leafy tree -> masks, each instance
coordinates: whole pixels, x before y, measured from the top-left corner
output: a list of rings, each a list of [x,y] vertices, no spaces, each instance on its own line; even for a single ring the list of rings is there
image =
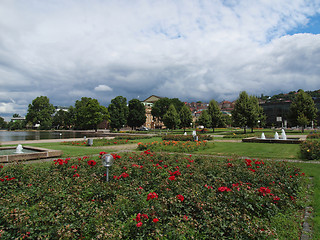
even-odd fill
[[[75,106],[75,110],[76,122],[75,127],[78,129],[95,129],[97,132],[97,125],[103,121],[104,120],[108,120],[108,112],[106,107],[100,105],[97,99],[88,98],[86,97],[82,97],[80,101],[78,100],[76,101]]]
[[[190,127],[190,123],[191,124],[193,119],[192,118],[192,114],[190,108],[188,106],[184,105],[181,109],[179,113],[180,121],[180,126],[185,129],[184,130],[185,132],[186,127]]]
[[[145,108],[142,102],[137,99],[133,99],[129,101],[128,106],[128,112],[127,125],[131,127],[133,130],[135,127],[139,127],[142,125],[146,122],[146,119]]]
[[[257,125],[259,120],[264,118],[263,115],[263,111],[259,105],[256,97],[252,96],[249,97],[247,93],[244,91],[239,94],[239,98],[237,100],[235,104],[234,110],[232,112],[232,118],[235,125],[236,126],[243,127],[244,129],[244,133],[246,133],[246,130],[247,126],[251,127],[253,133],[253,127]]]
[[[29,104],[28,108],[28,112],[26,116],[26,121],[32,124],[32,125],[39,124],[40,124],[40,129],[50,129],[52,125],[52,119],[53,121],[52,115],[54,114],[55,110],[54,106],[49,102],[49,98],[45,96],[41,96],[36,98],[32,101],[32,104]]]
[[[163,122],[163,118],[166,113],[168,110],[170,105],[173,104],[177,112],[180,112],[181,109],[185,104],[178,99],[179,98],[174,98],[170,99],[166,97],[160,99],[156,102],[153,104],[151,112],[152,116],[158,119]]]
[[[21,117],[19,114],[15,113],[14,115],[13,113],[13,118],[16,118]]]
[[[166,127],[173,130],[174,129],[180,124],[180,121],[179,116],[173,104],[171,104],[167,112],[163,117],[163,121]]]
[[[199,125],[203,125],[206,129],[207,128],[211,127],[211,120],[210,115],[209,115],[207,110],[203,110],[201,113],[200,118],[199,116],[198,123]]]
[[[67,129],[74,128],[74,127],[76,123],[76,111],[74,107],[72,106],[70,106],[67,111],[66,114],[67,112],[66,118],[64,120],[65,126]]]
[[[7,123],[2,116],[1,118],[0,116],[0,128],[6,128],[7,127]]]
[[[296,96],[290,106],[289,112],[289,116],[290,120],[293,125],[298,125],[302,127],[302,132],[304,132],[304,126],[308,124],[311,124],[311,122],[316,120],[317,114],[317,109],[313,100],[311,96],[306,93],[303,90],[299,90],[298,94]]]
[[[111,128],[116,129],[119,131],[123,126],[127,124],[128,111],[127,100],[126,98],[121,96],[117,96],[116,98],[112,99],[110,105],[108,106],[108,110],[110,114],[110,124]]]
[[[158,119],[159,119],[159,121],[163,122],[163,118],[169,108],[171,101],[170,103],[170,99],[165,97],[160,99],[153,104],[151,112],[152,116]]]
[[[259,121],[263,124],[262,120],[266,119],[263,113],[263,109],[259,105],[258,99],[254,96],[249,96],[249,102],[248,109],[250,113],[248,114],[247,119],[247,126],[250,127],[251,127],[251,132],[253,132],[253,128],[259,125]]]
[[[58,111],[57,111],[53,118],[53,126],[58,129],[61,128],[65,128],[66,126],[66,124],[68,116],[68,112],[61,109]]]
[[[221,112],[217,102],[215,100],[211,100],[209,103],[208,109],[208,113],[210,117],[211,121],[211,126],[213,129],[213,133],[215,127],[223,126],[224,125],[223,121],[223,117],[222,112]]]

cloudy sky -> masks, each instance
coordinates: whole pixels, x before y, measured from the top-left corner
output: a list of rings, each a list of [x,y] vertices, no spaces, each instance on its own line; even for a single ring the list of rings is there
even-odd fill
[[[121,95],[129,100],[136,98],[143,100],[152,95],[172,98],[177,97],[183,101],[235,100],[241,91],[245,90],[252,95],[270,95],[303,89],[308,90],[320,89],[320,0],[143,0],[0,0],[0,116],[9,117],[16,113],[24,116],[30,103],[38,96],[47,96],[53,105],[70,106],[83,97],[97,98],[101,104],[107,106],[114,97]]]

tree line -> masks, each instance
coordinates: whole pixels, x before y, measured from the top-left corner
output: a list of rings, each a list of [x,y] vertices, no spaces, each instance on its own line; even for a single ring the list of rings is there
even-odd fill
[[[115,129],[119,131],[122,127],[128,126],[134,129],[144,125],[146,121],[145,105],[139,99],[131,99],[127,104],[127,99],[122,96],[118,96],[112,99],[108,107],[100,105],[97,99],[82,97],[81,100],[77,100],[74,105],[65,110],[61,109],[57,111],[46,96],[41,96],[36,98],[29,104],[25,122],[20,121],[15,123],[11,122],[7,125],[3,118],[0,117],[0,128],[19,129],[27,127],[39,126],[39,129],[77,129],[84,130],[93,129],[97,130],[99,124],[104,121],[109,123],[111,129]],[[259,106],[258,98],[254,96],[250,96],[244,91],[239,94],[237,99],[231,116],[223,115],[219,108],[218,104],[215,100],[211,100],[207,110],[203,110],[196,122],[194,122],[190,108],[177,98],[161,98],[153,104],[151,112],[155,122],[162,122],[168,129],[172,129],[194,127],[194,124],[203,126],[206,128],[212,128],[214,133],[216,127],[223,127],[230,125],[243,128],[245,133],[247,128],[251,128],[252,133],[255,127],[263,127],[265,123],[266,117],[261,106]],[[317,114],[317,109],[310,95],[300,89],[291,103],[289,116],[290,120],[293,125],[305,126],[316,120]],[[20,117],[16,113],[13,117]]]

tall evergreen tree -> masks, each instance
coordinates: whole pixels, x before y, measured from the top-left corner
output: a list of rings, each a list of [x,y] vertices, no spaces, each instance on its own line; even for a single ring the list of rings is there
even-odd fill
[[[128,112],[127,125],[134,129],[134,127],[139,127],[145,123],[146,121],[145,107],[142,102],[137,99],[133,99],[129,101],[128,108]]]
[[[125,97],[121,96],[117,96],[116,98],[112,99],[110,105],[109,104],[108,109],[110,116],[110,124],[111,128],[116,129],[117,129],[119,132],[121,128],[127,124],[128,111],[127,100]]]
[[[201,113],[201,114],[198,120],[199,125],[203,125],[206,129],[207,128],[211,127],[211,120],[210,115],[209,115],[207,110],[203,110]]]
[[[166,114],[164,115],[163,120],[164,123],[166,127],[173,130],[174,128],[175,130],[178,125],[179,127],[180,121],[179,116],[173,104],[171,104]]]
[[[192,122],[192,114],[190,108],[188,106],[184,105],[181,109],[179,113],[180,121],[180,126],[185,129],[184,130],[184,132],[187,127],[190,127],[190,125]]]
[[[311,122],[316,120],[317,114],[317,109],[313,100],[311,96],[306,93],[302,90],[299,90],[298,94],[296,96],[290,106],[289,113],[289,118],[291,122],[291,124],[296,125],[298,125],[302,127],[302,132],[304,132],[304,126],[308,124],[311,124]]]
[[[223,121],[223,117],[222,112],[221,112],[217,102],[215,100],[211,100],[209,103],[208,109],[208,113],[210,117],[211,121],[211,126],[213,129],[213,133],[216,126],[217,127],[224,125]]]

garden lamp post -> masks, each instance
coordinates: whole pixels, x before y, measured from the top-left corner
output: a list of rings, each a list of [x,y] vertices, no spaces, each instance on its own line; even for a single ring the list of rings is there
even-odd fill
[[[104,165],[107,169],[106,170],[106,180],[108,183],[108,177],[109,167],[111,167],[114,162],[114,159],[112,155],[108,154],[104,154],[102,157],[102,161],[103,167]]]

